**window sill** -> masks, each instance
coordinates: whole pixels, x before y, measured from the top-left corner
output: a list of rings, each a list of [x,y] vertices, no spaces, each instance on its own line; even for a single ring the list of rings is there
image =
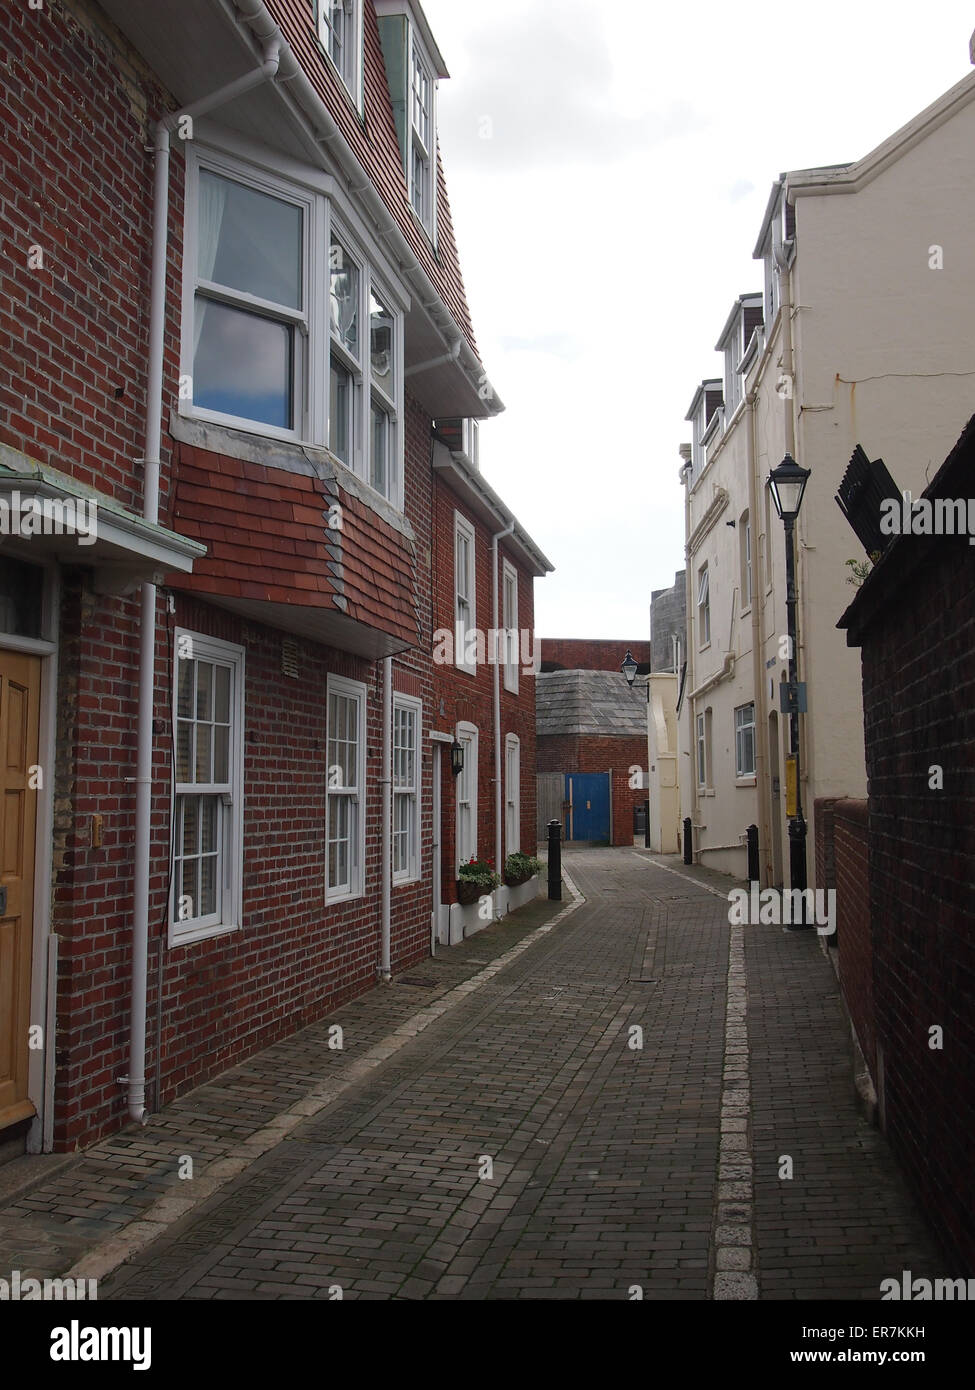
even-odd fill
[[[736,778],[735,786],[739,788],[754,788],[757,784],[757,779],[755,775],[750,775]]]
[[[235,923],[230,925],[221,924],[182,931],[176,934],[173,929],[173,924],[170,924],[168,932],[168,949],[176,949],[220,937],[229,935],[240,930],[240,925]]]
[[[336,893],[331,893],[326,888],[325,897],[325,904],[326,908],[352,902],[365,896],[362,890],[352,891],[340,894]]]
[[[701,652],[707,651],[711,647],[710,639],[707,642],[699,646],[698,651]]]
[[[751,614],[752,606],[751,602],[747,607],[744,607],[740,610],[739,617],[743,618]]]

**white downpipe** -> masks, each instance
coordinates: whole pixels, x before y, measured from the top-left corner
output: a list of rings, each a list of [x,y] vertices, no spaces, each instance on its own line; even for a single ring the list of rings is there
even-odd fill
[[[382,872],[381,879],[381,957],[379,970],[381,981],[387,984],[391,981],[391,859],[392,848],[391,825],[392,803],[392,679],[392,658],[386,657],[383,666],[383,681],[381,779],[382,800],[381,857]]]
[[[130,1039],[128,1076],[120,1079],[127,1087],[129,1117],[138,1123],[146,1124],[145,1078],[152,761],[152,725],[154,708],[156,616],[156,585],[147,583],[141,587],[140,654],[134,867],[134,885]],[[168,245],[170,133],[187,117],[199,116],[275,76],[279,65],[280,42],[272,38],[266,45],[262,65],[201,100],[164,118],[154,129],[155,170],[154,175],[150,314],[144,457],[144,519],[153,525],[158,523],[163,395],[163,373]]]
[[[499,653],[495,649],[493,669],[494,756],[495,764],[495,869],[498,874],[502,874],[502,811],[503,807],[500,694],[500,664],[498,660]],[[516,523],[513,519],[506,528],[492,536],[493,628],[497,645],[499,622],[499,586],[498,541],[514,531]]]

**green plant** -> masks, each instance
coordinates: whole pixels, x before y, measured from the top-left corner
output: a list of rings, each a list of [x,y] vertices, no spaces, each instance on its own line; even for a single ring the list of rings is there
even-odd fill
[[[870,553],[867,559],[863,561],[848,559],[845,563],[851,569],[851,573],[847,578],[847,582],[859,588],[872,570],[874,565],[880,559],[881,551],[875,551]]]
[[[506,880],[518,880],[523,882],[540,872],[542,865],[539,859],[519,851],[508,855],[505,861],[504,870],[504,876]]]
[[[468,862],[460,865],[458,875],[458,882],[469,884],[484,892],[489,892],[499,885],[501,881],[494,867],[494,860],[489,858],[482,859],[472,856]]]

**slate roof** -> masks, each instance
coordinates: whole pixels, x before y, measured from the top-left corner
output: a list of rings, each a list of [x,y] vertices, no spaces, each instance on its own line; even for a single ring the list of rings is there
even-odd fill
[[[647,733],[647,701],[645,685],[639,684],[631,689],[622,673],[579,670],[567,670],[536,674],[536,732],[538,737],[557,735],[589,735],[626,738],[645,737]]]

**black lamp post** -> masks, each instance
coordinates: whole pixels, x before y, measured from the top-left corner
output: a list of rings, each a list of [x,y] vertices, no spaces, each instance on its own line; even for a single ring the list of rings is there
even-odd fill
[[[788,677],[788,704],[790,715],[790,754],[795,782],[795,804],[789,823],[790,869],[790,887],[803,890],[807,888],[806,825],[802,811],[799,747],[800,688],[797,677],[797,633],[796,614],[797,600],[795,576],[794,531],[810,472],[786,454],[779,466],[770,473],[768,480],[776,510],[785,527],[787,621],[789,644]],[[794,926],[807,927],[804,898],[799,921]]]

